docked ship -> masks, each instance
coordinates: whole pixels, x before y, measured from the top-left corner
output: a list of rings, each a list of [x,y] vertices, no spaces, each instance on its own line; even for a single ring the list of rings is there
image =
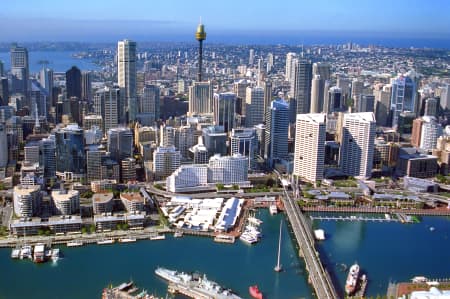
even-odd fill
[[[352,295],[356,290],[360,269],[359,265],[356,263],[350,267],[348,275],[346,281],[345,290],[347,294],[348,295]]]
[[[213,281],[207,279],[206,275],[201,275],[197,273],[188,273],[175,271],[160,267],[155,270],[155,274],[160,277],[172,284],[179,287],[187,290],[198,295],[203,298],[228,299],[242,299],[238,295],[234,294],[232,290],[222,288],[220,285]]]

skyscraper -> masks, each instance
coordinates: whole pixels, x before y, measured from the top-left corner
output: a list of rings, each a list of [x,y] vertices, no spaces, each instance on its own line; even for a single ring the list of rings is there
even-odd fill
[[[443,129],[434,116],[422,116],[423,122],[421,130],[422,130],[420,140],[420,148],[425,150],[430,151],[436,148],[437,140],[443,133]]]
[[[374,114],[371,112],[365,112],[363,113],[347,113],[343,115],[342,136],[342,140],[340,152],[340,166],[344,173],[350,176],[362,178],[369,178],[371,175],[372,166],[373,162],[374,148],[375,130],[376,126]]]
[[[75,66],[72,67],[72,68],[67,71],[66,72],[66,84],[67,98],[76,97],[80,100],[82,91],[81,84],[81,71]]]
[[[255,51],[254,49],[250,49],[249,52],[249,65],[253,65],[254,63],[255,55]]]
[[[408,76],[403,76],[401,75],[391,80],[392,89],[390,106],[392,117],[392,127],[397,127],[400,113],[408,111],[415,112],[416,108],[416,85],[414,81]]]
[[[117,128],[113,128],[108,130],[107,136],[108,138],[107,149],[110,154],[111,158],[120,163],[123,159],[127,158],[132,157],[133,151],[133,136],[132,131],[128,128],[122,127]]]
[[[299,114],[309,113],[311,104],[311,92],[312,70],[312,66],[311,62],[305,59],[299,59],[294,66],[294,77],[290,79],[292,79],[291,89],[291,93],[292,97],[296,100],[297,107],[296,108],[296,113]]]
[[[264,144],[265,148],[264,155],[269,167],[273,167],[275,162],[288,156],[288,139],[289,117],[289,107],[288,103],[281,99],[273,100],[270,108],[266,113],[266,119],[265,140]]]
[[[298,56],[296,53],[289,52],[286,56],[285,73],[285,81],[291,82],[292,77],[293,79],[294,69],[294,65]]]
[[[23,47],[19,47],[17,44],[13,44],[10,50],[11,63],[12,83],[12,93],[22,93],[26,97],[28,97],[29,83],[28,84],[29,76],[29,62],[28,53],[27,49]]]
[[[215,125],[222,126],[224,127],[225,132],[229,132],[234,126],[235,120],[236,98],[236,94],[229,92],[225,92],[227,93],[214,94],[214,119]]]
[[[39,82],[42,87],[46,92],[47,94],[49,106],[50,107],[54,105],[53,98],[53,86],[54,86],[53,82],[54,78],[53,76],[54,74],[52,69],[47,68],[43,67],[45,68],[42,68],[39,74]]]
[[[40,140],[40,163],[44,170],[44,179],[47,181],[55,178],[56,174],[56,152],[55,139],[51,137]]]
[[[140,107],[139,111],[140,113],[140,117],[145,117],[147,121],[146,121],[145,125],[153,125],[153,123],[159,119],[160,109],[160,90],[158,86],[154,85],[147,85],[142,89],[142,94],[140,98]]]
[[[137,112],[137,108],[136,77],[136,42],[129,40],[118,41],[118,48],[117,52],[118,62],[118,83],[119,87],[124,89],[124,98],[126,103],[128,115],[128,122],[131,122],[135,120]]]
[[[189,115],[194,115],[212,113],[213,111],[213,90],[211,82],[193,82],[192,86],[189,87]]]
[[[326,98],[325,82],[330,79],[331,75],[331,68],[330,64],[321,62],[317,62],[312,65],[313,75],[311,86],[311,110],[310,108],[311,113],[318,113],[323,111],[324,102]]]
[[[104,87],[106,88],[97,91],[94,97],[94,113],[97,115],[101,115],[103,120],[103,126],[104,132],[107,132],[109,129],[117,127],[119,123],[119,113],[121,106],[120,107],[122,97],[121,94],[121,90],[118,88],[112,88]]]
[[[230,153],[233,157],[234,154],[240,154],[248,158],[248,169],[255,169],[256,165],[256,156],[258,148],[257,144],[256,133],[254,128],[245,128],[243,129],[233,129],[230,136],[230,140],[231,148]]]
[[[6,128],[4,124],[0,123],[0,168],[3,168],[7,166],[8,162],[8,146],[7,139]]]
[[[8,104],[9,96],[9,92],[8,79],[5,77],[0,77],[0,106],[7,106]]]
[[[293,174],[309,182],[314,183],[323,179],[326,135],[326,123],[325,125],[326,114],[298,114],[296,122],[296,130],[294,162],[294,167]]]
[[[83,71],[81,74],[81,99],[84,101],[91,102],[92,98],[92,73],[88,71]]]
[[[370,95],[360,94],[358,97],[357,106],[357,108],[356,106],[358,112],[375,112],[374,109],[375,101],[375,97],[374,95]]]
[[[55,133],[56,155],[56,169],[57,175],[67,180],[78,179],[84,177],[85,171],[85,164],[86,160],[85,156],[83,130],[75,124],[71,124],[64,128],[59,128]]]
[[[328,90],[327,99],[324,104],[324,112],[328,114],[334,112],[342,112],[344,109],[345,105],[344,100],[342,96],[342,91],[339,87],[333,86]]]
[[[255,125],[263,123],[265,114],[264,107],[264,89],[261,87],[247,87],[246,92],[246,127],[252,127]]]

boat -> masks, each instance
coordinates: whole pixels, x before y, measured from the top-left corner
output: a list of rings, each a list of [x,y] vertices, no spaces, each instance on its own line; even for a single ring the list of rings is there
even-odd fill
[[[360,268],[358,264],[356,263],[350,267],[348,275],[346,281],[345,290],[347,294],[347,295],[351,295],[355,292],[358,280]]]
[[[278,209],[276,205],[277,204],[271,204],[269,207],[269,211],[271,215],[274,215],[278,213]]]
[[[33,261],[37,263],[41,263],[45,262],[45,245],[43,244],[38,244],[34,246],[34,248]]]
[[[196,293],[199,297],[204,298],[227,299],[242,299],[231,290],[223,288],[217,283],[208,279],[205,274],[180,272],[159,267],[155,271],[156,275],[169,282],[169,286],[175,289],[186,290]]]
[[[66,245],[68,247],[78,247],[83,245],[83,242],[81,241],[70,241],[72,242],[67,242]]]
[[[259,289],[257,285],[254,285],[249,287],[249,292],[252,297],[256,299],[263,299],[263,295]]]
[[[110,239],[102,239],[98,241],[97,242],[98,245],[103,245],[112,244],[116,241],[112,238],[108,238]]]
[[[119,241],[119,243],[127,243],[136,242],[136,238],[121,238],[117,241]]]
[[[165,240],[165,235],[154,235],[156,236],[152,236],[151,235],[150,240]]]
[[[25,245],[21,247],[19,257],[21,259],[32,258],[32,252],[33,250],[31,245]]]
[[[174,238],[179,238],[183,236],[183,232],[181,231],[176,231],[174,234]]]
[[[244,229],[244,233],[247,233],[255,237],[256,238],[261,238],[262,236],[262,234],[260,230],[256,227],[251,225],[246,225]]]
[[[262,224],[263,222],[263,221],[254,217],[248,217],[248,222],[251,224],[258,225],[258,226]]]
[[[324,230],[320,229],[316,229],[318,230],[314,230],[314,234],[316,239],[319,240],[325,240],[325,234]]]
[[[429,229],[430,231],[434,231],[436,229],[434,227],[430,227]]]
[[[245,232],[241,234],[240,239],[241,240],[248,244],[253,244],[258,242],[258,238],[255,236],[247,232]]]
[[[282,267],[280,263],[280,257],[281,245],[282,227],[282,221],[280,221],[280,230],[279,234],[278,251],[277,260],[277,264],[274,268],[274,271],[279,272],[283,271],[282,270]]]
[[[55,248],[51,250],[51,260],[54,262],[58,261],[60,257],[60,250],[59,248]]]
[[[20,255],[20,250],[21,252],[20,248],[16,248],[12,250],[11,254],[11,258],[16,259],[18,259]]]

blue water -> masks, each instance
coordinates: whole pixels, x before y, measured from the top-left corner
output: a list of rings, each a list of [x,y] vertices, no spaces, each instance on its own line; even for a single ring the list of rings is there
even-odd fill
[[[162,241],[142,241],[134,243],[105,246],[92,245],[78,248],[62,248],[65,257],[55,266],[50,263],[37,265],[29,261],[11,260],[10,249],[0,249],[0,267],[1,271],[0,288],[0,298],[32,298],[37,299],[66,298],[100,298],[101,290],[110,284],[117,285],[130,279],[134,280],[138,286],[161,296],[165,295],[167,284],[154,275],[153,271],[158,265],[183,271],[199,271],[206,274],[211,279],[238,292],[244,298],[249,298],[248,287],[257,283],[267,298],[287,299],[292,298],[311,298],[312,291],[306,281],[303,262],[296,257],[296,252],[290,239],[286,224],[284,226],[281,258],[285,271],[280,273],[273,272],[276,260],[278,241],[279,223],[283,215],[270,216],[267,211],[261,211],[260,218],[265,222],[262,226],[264,236],[263,241],[254,246],[249,246],[238,240],[235,244],[218,244],[208,238],[186,237],[175,239],[170,237]]]
[[[30,51],[29,54],[29,61],[30,73],[35,73],[39,72],[42,66],[39,62],[45,60],[49,61],[48,67],[51,68],[56,72],[64,72],[68,70],[73,66],[77,66],[81,70],[98,70],[99,66],[95,65],[92,61],[85,59],[78,59],[71,56],[76,52],[68,51]],[[0,52],[0,59],[4,64],[5,71],[10,69],[10,52]]]
[[[338,283],[339,290],[342,294],[348,270],[343,271],[342,263],[349,267],[357,261],[363,272],[367,273],[369,281],[367,292],[368,296],[385,295],[389,281],[408,281],[415,276],[425,276],[431,278],[445,278],[450,277],[450,226],[449,218],[441,217],[423,217],[421,224],[358,222],[314,221],[314,226],[325,230],[327,239],[319,243],[318,248],[322,259]],[[435,231],[430,231],[430,227],[434,227]]]

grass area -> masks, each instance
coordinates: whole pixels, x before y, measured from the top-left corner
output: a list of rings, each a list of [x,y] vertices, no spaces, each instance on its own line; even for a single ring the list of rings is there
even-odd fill
[[[357,183],[353,180],[337,180],[333,182],[334,186],[339,187],[357,187]]]

